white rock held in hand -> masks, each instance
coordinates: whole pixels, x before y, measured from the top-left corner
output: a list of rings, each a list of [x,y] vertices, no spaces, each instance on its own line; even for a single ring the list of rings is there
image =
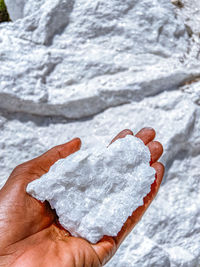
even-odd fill
[[[93,151],[80,151],[70,156],[55,163],[47,174],[43,175],[41,179],[38,179],[30,183],[27,188],[27,192],[40,201],[48,200],[52,208],[55,208],[60,222],[63,227],[70,231],[71,235],[83,237],[93,243],[97,242],[105,235],[112,236],[116,236],[127,219],[137,207],[143,205],[143,198],[150,192],[150,188],[155,179],[155,170],[149,165],[150,159],[150,154],[149,149],[145,146],[141,140],[135,137],[129,135],[124,138],[116,141],[107,148],[99,146]]]

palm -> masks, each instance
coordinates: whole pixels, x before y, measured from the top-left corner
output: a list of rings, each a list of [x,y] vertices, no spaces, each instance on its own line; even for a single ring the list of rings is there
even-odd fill
[[[91,245],[86,241],[80,238],[70,237],[66,237],[64,232],[55,225],[53,223],[52,225],[42,230],[35,234],[30,236],[27,240],[22,241],[17,245],[24,246],[24,250],[14,262],[9,266],[13,267],[26,266],[33,267],[37,266],[46,267],[64,266],[69,267],[80,266],[100,266],[99,260],[97,255]]]
[[[0,208],[2,213],[7,213],[7,218],[9,222],[9,229],[6,227],[5,231],[11,230],[10,236],[11,238],[7,241],[14,243],[12,246],[12,250],[17,251],[17,260],[15,255],[11,255],[8,262],[10,267],[19,266],[28,266],[32,267],[39,266],[75,266],[68,263],[70,263],[88,261],[94,261],[95,266],[99,266],[99,262],[98,257],[91,245],[86,241],[80,238],[71,237],[65,230],[60,227],[57,221],[55,213],[51,210],[47,202],[43,204],[26,194],[25,190],[24,179],[20,179],[25,175],[20,176],[16,175],[12,178],[17,181],[11,189],[16,194],[11,194],[13,197],[6,198],[6,204],[3,205],[4,209]],[[8,183],[7,186],[11,186]]]
[[[83,239],[73,237],[59,225],[56,215],[47,202],[41,203],[26,193],[26,187],[29,182],[38,178],[46,172],[58,160],[65,157],[79,149],[80,145],[80,140],[76,139],[64,145],[59,146],[51,150],[39,157],[21,165],[16,168],[11,175],[6,184],[0,192],[0,257],[6,254],[5,260],[0,262],[4,262],[2,266],[35,266],[47,267],[54,266],[102,266],[114,254],[119,245],[139,220],[153,199],[157,191],[163,176],[164,167],[157,161],[162,153],[162,146],[157,142],[152,142],[155,135],[154,130],[146,129],[140,131],[136,136],[142,139],[149,147],[152,157],[152,167],[156,168],[157,176],[157,182],[155,182],[149,195],[145,198],[144,205],[138,208],[127,221],[120,232],[117,237],[104,237],[100,242],[95,245],[91,244]],[[113,141],[126,135],[132,132],[125,130],[120,133]],[[6,235],[1,233],[7,233]]]

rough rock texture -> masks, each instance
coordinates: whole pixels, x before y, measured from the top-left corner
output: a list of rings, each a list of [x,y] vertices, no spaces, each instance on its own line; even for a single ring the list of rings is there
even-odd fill
[[[128,267],[182,266],[187,267],[197,267],[200,263],[200,211],[199,188],[200,168],[199,164],[200,144],[200,66],[199,62],[200,50],[199,40],[200,18],[199,0],[183,0],[183,8],[175,7],[169,0],[93,1],[85,0],[63,1],[38,1],[27,0],[20,10],[21,18],[13,23],[5,23],[0,26],[0,150],[0,171],[2,184],[16,165],[26,160],[33,158],[52,146],[66,141],[77,136],[83,139],[83,147],[94,147],[97,141],[107,144],[114,135],[124,128],[132,128],[135,134],[141,127],[150,126],[157,130],[157,139],[163,143],[165,151],[162,161],[166,164],[166,174],[160,192],[142,220],[123,244],[114,258],[107,266]],[[9,10],[9,3],[17,3],[16,0],[6,0]],[[13,19],[15,14],[10,14]]]
[[[130,102],[134,100],[140,100],[146,96],[155,94],[161,91],[175,88],[184,81],[200,75],[200,71],[197,67],[198,61],[193,60],[191,65],[190,59],[185,59],[190,48],[190,41],[188,29],[180,18],[175,15],[174,8],[170,1],[164,0],[160,1],[145,0],[141,1],[131,0],[122,1],[118,0],[107,1],[67,0],[35,1],[28,0],[16,14],[24,19],[0,28],[0,56],[2,60],[0,68],[1,76],[0,105],[7,110],[13,112],[17,111],[41,115],[59,115],[69,118],[83,118],[100,112],[109,107]],[[6,1],[12,16],[13,1]],[[170,56],[173,50],[173,57]]]
[[[56,210],[60,222],[63,227],[69,231],[72,235],[82,237],[93,243],[97,242],[105,235],[112,236],[116,236],[129,216],[139,207],[143,205],[143,199],[150,191],[151,185],[155,179],[155,171],[149,164],[151,159],[149,150],[140,139],[132,136],[127,136],[126,138],[117,140],[107,148],[97,144],[94,150],[79,151],[65,159],[60,160],[53,165],[47,174],[29,184],[27,188],[27,192],[42,202],[48,200],[52,208]]]

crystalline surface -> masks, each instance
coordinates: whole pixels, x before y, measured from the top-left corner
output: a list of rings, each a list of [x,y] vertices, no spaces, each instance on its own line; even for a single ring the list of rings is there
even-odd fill
[[[145,126],[154,127],[157,133],[156,139],[162,143],[165,153],[160,160],[166,167],[164,180],[156,198],[137,226],[123,243],[111,261],[105,267],[200,267],[200,204],[200,129],[200,63],[199,59],[200,51],[199,37],[200,21],[200,0],[183,0],[184,7],[180,8],[172,5],[170,0],[38,0],[5,0],[12,22],[0,24],[0,188],[4,184],[12,169],[19,164],[38,156],[50,148],[76,136],[80,137],[85,147],[92,148],[99,142],[103,142],[107,145],[111,137],[126,128],[131,128],[135,133]]]
[[[36,198],[42,201],[48,200],[52,208],[55,208],[61,224],[74,235],[83,237],[93,243],[97,242],[103,235],[116,236],[125,221],[137,207],[143,205],[143,199],[150,191],[150,187],[155,179],[155,170],[149,166],[150,158],[150,152],[140,139],[132,136],[127,136],[126,138],[118,140],[107,148],[99,146],[93,151],[80,151],[64,159],[60,160],[51,167],[50,171],[41,178],[30,183],[27,188],[27,192]]]

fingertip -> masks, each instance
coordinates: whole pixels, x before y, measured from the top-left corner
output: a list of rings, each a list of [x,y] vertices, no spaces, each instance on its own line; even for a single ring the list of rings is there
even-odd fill
[[[155,137],[156,136],[156,132],[153,128],[149,127],[144,127],[146,128],[142,128],[136,135],[136,137],[140,138],[144,143],[145,145],[152,141]]]
[[[126,137],[128,135],[133,135],[133,132],[129,129],[125,129],[123,130],[115,136],[112,140],[110,144],[111,144],[117,140],[118,139]]]
[[[163,147],[161,143],[157,141],[152,141],[147,144],[147,145],[151,154],[151,161],[150,165],[151,164],[155,162],[160,158],[163,153]]]
[[[77,149],[80,149],[82,144],[82,142],[80,138],[78,137],[75,138],[70,141],[74,143],[75,146],[76,144]]]
[[[133,135],[133,132],[129,129],[125,129],[123,130],[118,134],[121,134],[121,137],[125,137],[127,135]]]
[[[57,146],[61,149],[59,150],[63,152],[61,153],[63,158],[73,153],[78,151],[80,149],[81,145],[81,139],[77,137],[75,138],[74,138],[68,142],[62,145]]]

